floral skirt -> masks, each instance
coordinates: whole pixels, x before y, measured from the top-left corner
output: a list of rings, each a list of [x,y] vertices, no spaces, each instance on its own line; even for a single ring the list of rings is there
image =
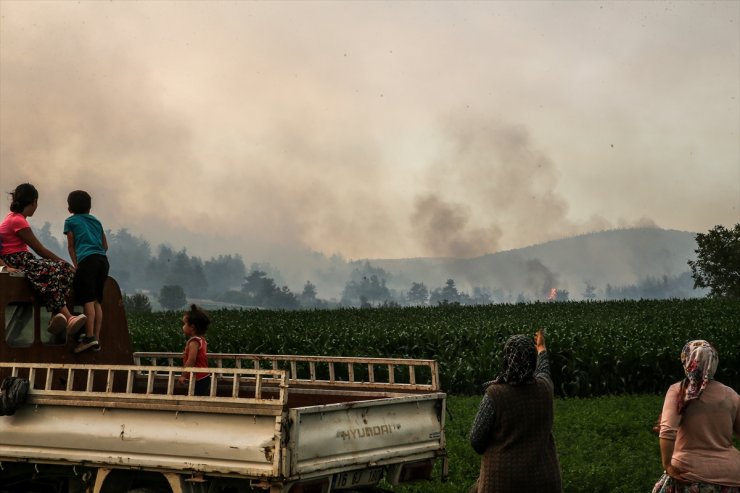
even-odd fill
[[[651,493],[740,493],[740,487],[731,487],[705,483],[684,483],[676,480],[664,473],[654,487]]]
[[[74,271],[71,265],[65,262],[39,258],[28,252],[20,252],[3,256],[3,260],[8,264],[24,272],[36,292],[43,300],[45,305],[53,314],[65,306],[67,296],[72,286]]]

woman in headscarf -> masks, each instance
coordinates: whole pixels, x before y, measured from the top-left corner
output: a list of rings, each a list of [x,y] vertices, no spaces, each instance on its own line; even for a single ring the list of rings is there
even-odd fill
[[[686,344],[680,354],[686,378],[670,387],[665,398],[660,425],[660,443],[662,462],[665,472],[653,489],[653,493],[740,493],[740,451],[733,446],[733,433],[740,437],[740,398],[734,390],[713,379],[719,360],[717,350],[705,340],[694,340]]]
[[[476,452],[483,455],[477,484],[471,488],[469,493],[519,493],[523,492],[558,493],[562,492],[559,462],[552,432],[553,420],[553,399],[554,391],[544,337],[541,329],[533,338],[523,335],[512,335],[504,345],[501,373],[492,381],[484,385],[485,393],[479,407],[470,435],[471,444]]]

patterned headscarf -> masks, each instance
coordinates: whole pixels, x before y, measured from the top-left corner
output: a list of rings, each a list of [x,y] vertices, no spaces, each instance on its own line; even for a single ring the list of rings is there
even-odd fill
[[[537,354],[536,348],[532,338],[521,334],[511,336],[506,342],[503,349],[503,365],[501,374],[493,381],[496,383],[506,383],[514,385],[530,383],[534,383],[534,372],[536,368]]]
[[[684,347],[681,353],[681,360],[685,370],[686,378],[681,382],[680,394],[678,404],[678,413],[681,414],[690,403],[692,401],[698,399],[710,380],[712,380],[717,369],[719,360],[717,351],[710,343],[704,340],[694,340],[687,343]]]

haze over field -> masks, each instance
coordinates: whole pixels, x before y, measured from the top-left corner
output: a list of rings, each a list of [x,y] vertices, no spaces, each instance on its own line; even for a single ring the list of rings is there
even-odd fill
[[[740,2],[673,3],[577,2],[429,2],[89,2],[0,1],[0,189],[7,191],[21,181],[31,181],[40,189],[41,203],[33,224],[60,224],[66,214],[65,194],[78,187],[92,192],[95,212],[109,229],[127,227],[154,243],[167,242],[201,256],[238,251],[247,260],[270,261],[286,271],[309,259],[308,250],[353,258],[472,257],[611,227],[658,225],[672,230],[699,231],[740,220]]]

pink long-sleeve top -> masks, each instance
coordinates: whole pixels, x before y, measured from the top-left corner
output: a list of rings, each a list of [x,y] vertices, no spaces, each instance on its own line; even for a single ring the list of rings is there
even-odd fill
[[[740,487],[740,452],[733,444],[733,434],[740,436],[740,396],[731,388],[716,381],[710,381],[698,400],[693,401],[680,416],[676,410],[680,391],[680,382],[672,385],[667,392],[663,407],[659,437],[675,441],[674,450],[671,462],[673,466],[686,471],[685,478],[692,481],[735,487]]]

